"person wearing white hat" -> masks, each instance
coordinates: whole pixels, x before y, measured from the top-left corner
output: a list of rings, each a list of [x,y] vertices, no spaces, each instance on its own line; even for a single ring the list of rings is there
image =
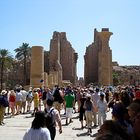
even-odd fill
[[[93,116],[93,112],[94,108],[93,103],[91,99],[91,95],[89,94],[87,94],[86,98],[87,96],[87,98],[85,102],[84,101],[84,106],[83,106],[85,110],[86,122],[88,130],[87,134],[88,133],[91,134],[92,132],[92,122],[93,118],[92,120]]]
[[[97,103],[98,117],[98,123],[100,127],[106,119],[107,105],[107,103],[104,98],[105,98],[104,94],[101,94],[100,97],[99,101]]]
[[[94,127],[97,127],[98,126],[97,115],[98,117],[97,113],[98,115],[97,110],[97,103],[100,99],[100,89],[97,87],[96,86],[94,93],[92,95],[92,99],[94,107],[95,108],[93,112],[93,117]]]

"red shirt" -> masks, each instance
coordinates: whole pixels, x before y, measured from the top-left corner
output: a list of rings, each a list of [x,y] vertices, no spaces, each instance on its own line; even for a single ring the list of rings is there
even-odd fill
[[[16,98],[14,95],[10,95],[9,100],[9,102],[15,102]]]
[[[38,95],[39,93],[39,99],[43,98],[42,97],[42,94],[39,90]]]

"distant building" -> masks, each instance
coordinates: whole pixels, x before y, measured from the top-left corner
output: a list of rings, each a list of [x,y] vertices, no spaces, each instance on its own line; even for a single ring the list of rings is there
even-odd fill
[[[116,65],[115,66],[113,62],[113,84],[116,85],[133,85],[137,86],[140,85],[140,66],[138,65],[133,65],[125,66],[127,65],[123,66]]]
[[[78,79],[77,86],[84,86],[84,79],[85,78],[81,77]]]

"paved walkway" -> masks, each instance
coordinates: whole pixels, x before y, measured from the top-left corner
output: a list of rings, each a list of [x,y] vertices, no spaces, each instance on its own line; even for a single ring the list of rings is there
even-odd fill
[[[23,114],[25,115],[20,115],[16,116],[13,118],[5,117],[5,121],[4,119],[5,124],[4,126],[0,126],[0,140],[22,140],[24,134],[28,127],[29,128],[31,125],[31,123],[33,119],[30,114]],[[65,124],[65,118],[62,114],[61,119],[62,117],[63,133],[61,134],[60,135],[57,128],[56,140],[90,140],[94,140],[96,132],[97,132],[98,128],[99,127],[95,128],[92,129],[92,133],[91,135],[87,135],[87,130],[86,128],[82,130],[81,128],[80,130],[80,121],[78,119],[78,113],[74,113],[76,114],[73,114],[73,123],[72,123],[67,126]],[[108,118],[110,118],[110,113],[107,114]]]

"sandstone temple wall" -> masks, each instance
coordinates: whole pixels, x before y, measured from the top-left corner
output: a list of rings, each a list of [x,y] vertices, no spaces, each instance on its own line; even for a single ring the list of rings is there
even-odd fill
[[[40,80],[44,80],[44,50],[42,46],[33,46],[31,52],[31,67],[30,82],[30,86],[34,87],[38,87],[42,86],[42,82],[41,84]]]
[[[77,63],[78,55],[72,47],[72,46],[68,40],[67,41],[66,33],[64,32],[56,32],[56,30],[53,34],[52,38],[50,41],[50,50],[48,51],[44,51],[43,47],[39,46],[33,46],[31,52],[32,52],[31,57],[31,71],[30,82],[30,86],[36,87],[45,86],[53,87],[55,85],[62,85],[64,80],[64,84],[69,83],[75,84],[77,79],[77,66],[76,68]],[[39,82],[42,78],[43,82]]]
[[[75,62],[75,51],[72,47],[70,43],[67,39],[66,34],[65,32],[54,32],[53,34],[53,38],[51,39],[50,48],[50,69],[52,70],[54,67],[54,70],[59,70],[57,69],[61,70],[61,74],[60,74],[62,78],[60,79],[65,80],[70,80],[71,83],[75,84],[77,75],[76,73],[77,69],[76,64],[77,66],[77,59]],[[57,63],[54,62],[58,61],[57,62]],[[58,66],[58,68],[55,67]]]
[[[108,31],[110,30],[107,28],[103,28],[101,32],[98,32],[95,28],[94,33],[94,42],[86,48],[86,52],[84,57],[85,61],[84,70],[85,68],[84,76],[86,85],[92,83],[100,85],[112,85],[112,52],[110,49],[109,44],[109,40],[112,33]]]

